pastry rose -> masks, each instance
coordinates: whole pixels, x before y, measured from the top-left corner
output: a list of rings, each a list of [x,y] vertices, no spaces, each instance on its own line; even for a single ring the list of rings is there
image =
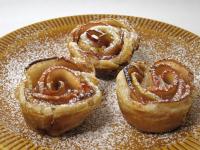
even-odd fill
[[[67,131],[81,124],[87,116],[91,113],[93,109],[97,108],[101,101],[101,91],[97,88],[98,81],[94,75],[94,70],[92,66],[87,64],[84,62],[73,59],[63,58],[51,58],[49,59],[41,60],[34,62],[27,67],[25,71],[26,75],[26,79],[21,83],[17,89],[16,96],[20,103],[21,109],[26,122],[31,128],[36,130],[45,132],[51,135],[56,136],[62,134]]]
[[[78,57],[84,59],[88,59],[94,64],[96,71],[96,75],[101,78],[108,79],[115,77],[118,72],[123,66],[129,62],[131,58],[133,53],[138,47],[139,40],[138,35],[132,27],[124,20],[106,19],[98,21],[93,21],[83,25],[77,26],[70,34],[67,42],[67,46],[70,52],[73,57]]]
[[[191,95],[192,95],[193,86],[192,84],[193,80],[193,76],[191,72],[184,66],[178,62],[174,60],[161,60],[156,62],[151,66],[143,62],[132,63],[124,68],[117,76],[117,90],[118,102],[123,115],[127,122],[134,126],[138,129],[147,132],[154,132],[156,133],[169,131],[174,129],[178,127],[184,123],[187,114],[191,106],[193,100]]]

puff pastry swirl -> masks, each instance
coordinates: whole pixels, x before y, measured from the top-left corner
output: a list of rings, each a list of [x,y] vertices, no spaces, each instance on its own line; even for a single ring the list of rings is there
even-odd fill
[[[174,60],[161,60],[156,62],[151,66],[143,62],[138,62],[132,63],[124,68],[117,76],[117,85],[116,92],[117,90],[118,101],[119,105],[124,117],[128,123],[132,125],[141,131],[158,133],[163,132],[169,131],[175,129],[181,125],[185,122],[186,116],[191,106],[192,102],[192,96],[193,85],[192,87],[193,76],[191,72],[184,66],[178,62]]]
[[[98,82],[94,75],[94,68],[86,63],[79,60],[74,59],[62,58],[51,58],[49,59],[41,60],[34,62],[27,67],[25,71],[26,78],[19,86],[16,93],[18,99],[20,103],[21,109],[26,122],[32,129],[39,131],[45,132],[50,135],[57,136],[81,124],[87,116],[91,113],[93,109],[97,108],[101,101],[101,92],[97,86]]]
[[[67,42],[67,46],[70,52],[73,57],[78,57],[84,59],[89,59],[94,65],[96,69],[96,76],[105,79],[109,79],[115,77],[120,69],[126,64],[130,61],[133,53],[138,47],[139,40],[138,35],[132,27],[124,20],[108,19],[97,21],[93,21],[83,25],[77,26],[70,34]]]

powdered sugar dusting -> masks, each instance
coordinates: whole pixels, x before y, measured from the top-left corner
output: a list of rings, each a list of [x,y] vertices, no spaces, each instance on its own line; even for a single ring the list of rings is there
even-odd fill
[[[15,88],[24,77],[24,68],[30,63],[35,60],[48,57],[59,56],[64,56],[68,55],[66,45],[67,34],[61,35],[57,32],[55,37],[43,37],[43,39],[38,38],[36,34],[34,39],[28,40],[22,45],[12,45],[10,49],[11,53],[5,53],[5,58],[0,63],[0,94],[0,106],[1,104],[0,113],[0,121],[11,130],[16,133],[21,134],[31,140],[36,144],[46,146],[55,149],[126,149],[149,149],[157,146],[161,146],[177,140],[182,141],[189,132],[195,134],[197,126],[200,127],[200,107],[199,94],[194,96],[195,101],[185,125],[179,129],[170,133],[162,134],[147,134],[139,132],[133,127],[126,123],[119,109],[115,89],[115,81],[101,81],[100,86],[104,94],[104,98],[100,108],[96,109],[85,121],[81,126],[71,131],[60,137],[55,138],[45,135],[41,135],[31,130],[27,127],[20,111],[19,105],[15,97]],[[165,58],[172,58],[180,61],[191,69],[195,76],[196,93],[199,92],[200,75],[199,71],[200,67],[199,57],[200,59],[200,42],[196,41],[189,47],[180,40],[177,40],[163,36],[151,31],[139,31],[141,38],[141,43],[138,51],[136,51],[133,57],[133,60],[144,60],[151,63],[157,60]]]

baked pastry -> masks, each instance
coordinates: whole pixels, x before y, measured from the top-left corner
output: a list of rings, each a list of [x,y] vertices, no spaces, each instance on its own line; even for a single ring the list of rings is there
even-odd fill
[[[84,59],[88,59],[94,64],[96,71],[96,76],[100,78],[106,79],[110,79],[116,76],[119,70],[129,62],[131,58],[133,53],[138,47],[139,40],[138,35],[132,27],[124,20],[106,19],[98,21],[93,21],[83,25],[78,26],[71,32],[67,41],[67,46],[71,55],[71,56],[80,58]]]
[[[178,62],[174,60],[168,59],[170,60],[161,60],[154,63],[151,67],[147,64],[143,62],[132,63],[124,68],[117,76],[117,85],[116,89],[118,100],[119,105],[122,113],[127,122],[135,127],[140,130],[146,132],[158,133],[165,132],[175,129],[181,125],[185,122],[186,116],[192,104],[193,99],[192,98],[193,84],[192,86],[193,77],[192,73],[184,66]]]
[[[25,70],[26,78],[19,86],[17,89],[16,96],[19,101],[23,115],[27,124],[33,129],[44,132],[48,134],[53,136],[57,136],[71,129],[76,127],[82,123],[87,116],[91,113],[93,109],[97,108],[101,101],[101,91],[97,88],[98,81],[94,75],[94,68],[88,64],[79,60],[64,58],[52,58],[48,59],[36,61],[29,65]]]

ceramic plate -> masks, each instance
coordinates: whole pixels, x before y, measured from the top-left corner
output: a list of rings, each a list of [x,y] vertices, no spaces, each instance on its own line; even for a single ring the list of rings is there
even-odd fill
[[[114,15],[82,15],[59,18],[41,22],[25,27],[8,34],[0,39],[0,128],[0,149],[43,149],[47,148],[52,149],[81,149],[85,150],[90,149],[129,149],[133,150],[152,149],[167,149],[173,150],[177,149],[181,150],[190,149],[188,150],[200,149],[200,102],[199,98],[200,80],[200,38],[196,35],[187,31],[171,25],[157,21],[138,17]],[[55,56],[67,56],[68,52],[66,45],[66,39],[70,31],[77,25],[85,23],[91,20],[97,20],[102,18],[118,18],[127,19],[140,35],[141,39],[139,49],[133,55],[132,61],[139,60],[144,60],[148,62],[152,62],[156,60],[167,58],[172,58],[180,61],[187,66],[193,71],[195,78],[194,82],[196,89],[194,99],[195,100],[187,119],[186,124],[180,128],[172,132],[163,134],[146,134],[140,132],[126,123],[122,116],[118,106],[115,91],[115,81],[101,81],[101,86],[105,95],[101,107],[95,110],[93,114],[89,116],[81,126],[71,131],[60,137],[55,138],[39,134],[29,129],[26,124],[20,111],[19,105],[15,97],[15,89],[18,84],[24,77],[24,68],[30,63],[35,60]]]

